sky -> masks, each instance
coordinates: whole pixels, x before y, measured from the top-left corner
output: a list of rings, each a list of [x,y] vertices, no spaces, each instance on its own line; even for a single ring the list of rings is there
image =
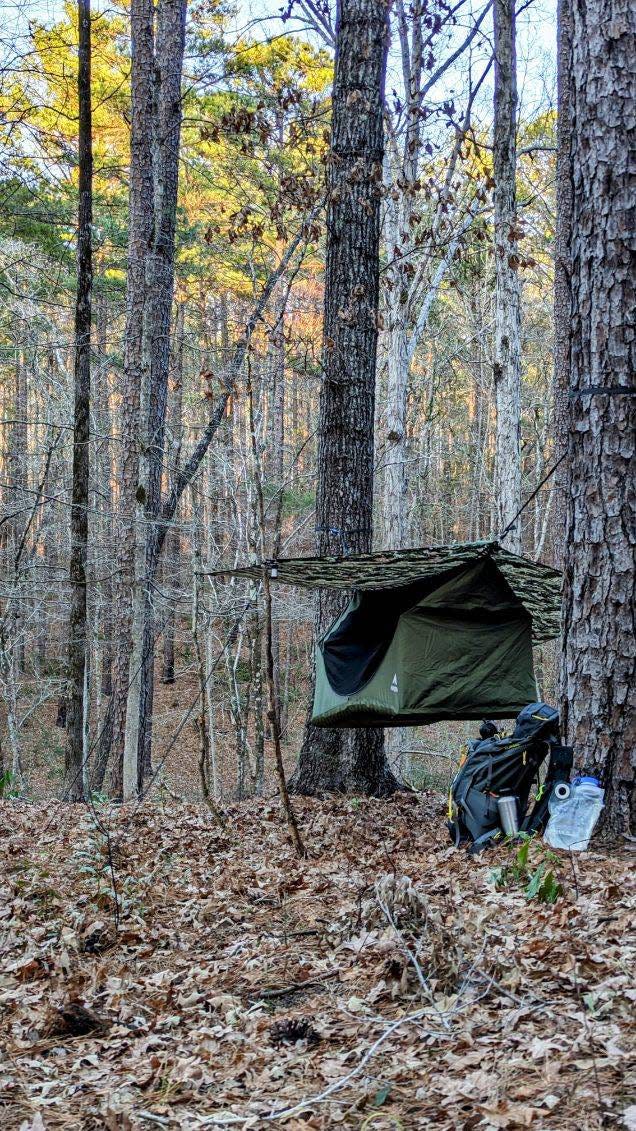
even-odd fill
[[[521,117],[529,119],[540,109],[545,110],[554,98],[555,80],[556,0],[532,0],[528,6],[521,0],[517,26],[518,80]],[[2,54],[6,58],[15,52],[20,53],[28,48],[28,27],[30,19],[51,23],[60,16],[64,8],[63,0],[0,0]],[[238,36],[250,28],[251,34],[263,37],[294,32],[301,34],[302,23],[294,18],[285,23],[280,19],[283,6],[280,0],[238,0],[234,21],[234,33]],[[464,57],[446,76],[435,92],[436,96],[450,97],[454,91],[459,94],[466,76],[467,61]],[[390,54],[387,90],[400,89],[400,75],[396,54]],[[486,119],[490,116],[492,97],[492,76],[489,84],[484,84],[478,113]],[[108,0],[93,0],[96,10],[108,10]],[[491,35],[491,20],[489,16],[484,24],[485,36]],[[465,34],[466,24],[464,19],[456,34]],[[481,47],[476,47],[475,56],[485,49],[483,39]],[[476,11],[481,6],[474,0]]]

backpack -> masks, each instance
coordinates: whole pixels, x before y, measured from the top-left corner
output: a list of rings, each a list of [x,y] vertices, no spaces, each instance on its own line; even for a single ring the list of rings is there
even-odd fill
[[[499,796],[513,795],[517,798],[519,827],[523,829],[531,789],[534,781],[538,781],[539,769],[554,744],[559,743],[559,728],[558,711],[543,702],[536,702],[525,707],[517,717],[513,733],[508,738],[498,734],[470,743],[466,749],[459,770],[451,784],[447,825],[452,841],[457,845],[466,840],[473,841],[473,850],[478,850],[501,831],[497,800]]]

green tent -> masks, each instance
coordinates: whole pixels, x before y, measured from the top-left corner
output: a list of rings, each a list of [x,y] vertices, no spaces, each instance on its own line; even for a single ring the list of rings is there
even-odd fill
[[[514,717],[527,703],[537,700],[532,647],[559,634],[560,575],[558,571],[505,551],[495,543],[467,543],[452,546],[333,558],[313,558],[270,561],[230,573],[257,578],[266,569],[273,580],[294,585],[355,590],[347,607],[319,643],[316,656],[316,684],[312,721],[317,726],[343,727],[416,725],[440,720]]]

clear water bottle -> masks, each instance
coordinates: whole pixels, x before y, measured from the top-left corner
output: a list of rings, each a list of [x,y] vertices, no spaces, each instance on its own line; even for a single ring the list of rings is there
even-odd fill
[[[598,779],[592,776],[577,776],[569,787],[563,782],[554,789],[549,802],[550,816],[544,837],[545,841],[553,847],[569,849],[575,851],[585,851],[588,847],[590,838],[603,808],[604,792]]]

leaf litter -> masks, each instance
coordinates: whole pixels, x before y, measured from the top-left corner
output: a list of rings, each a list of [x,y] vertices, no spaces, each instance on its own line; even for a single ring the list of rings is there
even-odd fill
[[[515,851],[505,846],[474,858],[446,843],[439,796],[433,793],[384,801],[349,799],[295,802],[310,857],[296,858],[276,801],[253,800],[228,807],[228,827],[221,831],[204,805],[86,806],[11,802],[0,803],[0,922],[1,1126],[22,1131],[230,1127],[453,1129],[540,1128],[561,1131],[633,1126],[635,960],[633,856],[626,850],[557,856],[556,873],[564,893],[552,904],[538,903],[493,881]]]

